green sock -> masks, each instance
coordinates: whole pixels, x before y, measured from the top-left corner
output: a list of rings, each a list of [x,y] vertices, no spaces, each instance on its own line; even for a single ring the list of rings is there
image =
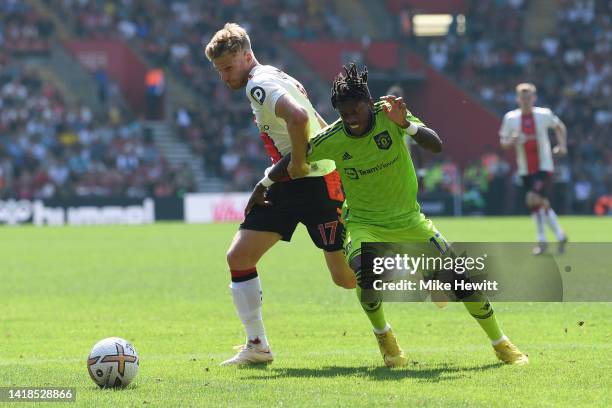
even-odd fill
[[[387,324],[384,314],[383,308],[382,301],[372,302],[361,302],[361,295],[362,291],[360,287],[356,286],[356,292],[357,296],[363,309],[370,321],[374,329],[379,331],[385,328]]]
[[[476,320],[486,333],[490,340],[495,341],[503,337],[503,333],[497,320],[493,309],[486,297],[480,294],[475,294],[467,298],[463,299],[463,303],[468,311]]]

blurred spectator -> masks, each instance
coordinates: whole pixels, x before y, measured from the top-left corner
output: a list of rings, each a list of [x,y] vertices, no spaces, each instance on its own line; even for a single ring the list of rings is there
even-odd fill
[[[136,0],[116,2],[101,2],[93,0],[63,0],[53,9],[81,36],[91,38],[121,37],[142,51],[153,64],[171,71],[191,89],[199,93],[206,104],[204,109],[189,113],[185,108],[177,109],[174,119],[179,137],[190,146],[195,154],[203,156],[206,176],[223,178],[227,190],[249,190],[270,162],[265,153],[253,122],[253,115],[243,93],[229,91],[221,81],[202,51],[202,46],[227,21],[236,21],[248,30],[255,51],[261,63],[276,65],[301,81],[309,93],[310,98],[324,118],[330,115],[329,94],[317,92],[316,81],[300,63],[292,58],[281,58],[278,49],[283,41],[295,39],[311,40],[330,38],[344,38],[349,35],[348,28],[337,15],[332,2],[320,0],[294,0],[230,1],[218,2],[210,0]]]
[[[48,19],[39,15],[27,2],[11,0],[0,0],[0,51],[6,51],[15,54],[32,54],[45,53],[49,51],[49,41],[54,29],[53,23]]]
[[[89,108],[83,105],[71,109],[67,106],[62,95],[51,85],[43,82],[35,72],[16,64],[0,66],[0,162],[0,198],[36,199],[98,196],[102,197],[127,196],[140,198],[153,195],[165,196],[193,190],[196,186],[188,168],[171,169],[137,120],[122,120],[119,112],[113,113],[114,119],[97,122]]]
[[[533,48],[526,42],[523,24],[528,3],[521,0],[478,1],[470,0],[466,15],[467,31],[463,37],[451,31],[445,38],[419,38],[429,56],[429,61],[435,68],[455,77],[458,82],[481,98],[483,102],[501,114],[515,107],[514,87],[518,83],[528,81],[538,85],[538,105],[550,107],[568,126],[569,162],[557,165],[557,181],[564,184],[575,183],[573,189],[568,189],[560,199],[576,200],[574,210],[586,213],[593,213],[592,200],[612,192],[612,150],[609,141],[610,125],[612,121],[612,63],[609,56],[612,51],[612,32],[611,3],[606,1],[582,0],[559,0],[556,33],[546,37]],[[491,194],[486,201],[493,199],[496,195]]]
[[[164,102],[165,82],[163,70],[158,68],[147,70],[145,77],[146,91],[147,119],[152,120],[159,120],[164,118]]]

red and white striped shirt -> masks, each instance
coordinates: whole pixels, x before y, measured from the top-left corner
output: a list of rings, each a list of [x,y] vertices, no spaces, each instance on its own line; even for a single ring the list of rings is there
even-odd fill
[[[513,135],[518,135],[518,142],[516,145],[516,152],[518,171],[520,176],[531,174],[541,171],[553,172],[554,168],[552,150],[548,133],[548,129],[556,127],[560,122],[559,118],[548,108],[534,107],[531,114],[524,114],[520,109],[516,109],[505,114],[502,123],[499,133],[502,143],[510,141]]]
[[[246,94],[251,104],[252,110],[265,148],[273,163],[278,162],[282,157],[291,152],[291,141],[285,120],[276,116],[275,107],[278,100],[285,94],[290,94],[309,114],[309,138],[314,137],[321,128],[314,108],[307,96],[306,92],[300,82],[275,67],[267,65],[257,65],[250,71],[249,78],[246,88]],[[335,163],[330,160],[320,160],[315,166],[311,166],[309,177],[323,176],[335,170]]]

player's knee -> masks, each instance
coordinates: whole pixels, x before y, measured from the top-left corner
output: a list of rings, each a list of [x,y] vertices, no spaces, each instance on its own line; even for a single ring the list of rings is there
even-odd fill
[[[226,260],[230,270],[238,270],[250,268],[255,265],[256,261],[252,259],[247,252],[243,250],[236,246],[232,246],[226,253]]]
[[[526,197],[526,203],[528,208],[533,211],[536,210],[542,206],[542,198],[537,194],[533,192],[529,192]]]

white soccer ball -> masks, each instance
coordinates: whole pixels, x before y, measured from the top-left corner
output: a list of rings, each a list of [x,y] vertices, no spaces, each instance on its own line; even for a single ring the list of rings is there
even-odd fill
[[[115,337],[111,337],[102,340],[95,344],[88,358],[87,364],[89,374],[94,382],[101,388],[116,387],[125,387],[136,377],[139,367],[139,358],[135,349],[132,344],[121,338]]]

